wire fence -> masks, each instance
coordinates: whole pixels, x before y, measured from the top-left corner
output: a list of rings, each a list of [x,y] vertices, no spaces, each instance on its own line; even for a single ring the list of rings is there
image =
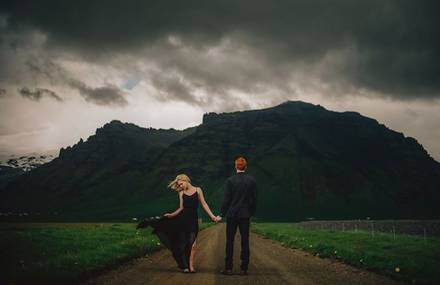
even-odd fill
[[[388,233],[393,235],[394,239],[396,238],[396,234],[407,234],[423,236],[426,243],[427,237],[440,237],[440,220],[337,220],[325,221],[318,220],[314,221],[307,221],[298,223],[298,225],[305,229],[322,230],[347,231],[369,231],[373,239],[377,233]]]

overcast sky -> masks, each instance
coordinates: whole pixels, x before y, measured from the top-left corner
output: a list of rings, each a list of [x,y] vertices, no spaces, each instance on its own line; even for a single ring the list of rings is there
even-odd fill
[[[435,159],[440,160],[440,26],[438,1],[352,1],[310,1],[205,1],[126,1],[15,1],[1,1],[0,8],[0,156],[55,150],[76,143],[81,137],[85,139],[106,122],[116,119],[146,127],[181,129],[200,124],[204,112],[225,112],[269,107],[288,100],[300,100],[320,105],[334,111],[357,111],[418,140]]]

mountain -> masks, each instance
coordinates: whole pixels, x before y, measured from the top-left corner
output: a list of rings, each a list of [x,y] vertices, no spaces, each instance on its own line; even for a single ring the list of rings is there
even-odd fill
[[[0,165],[0,189],[6,185],[18,176],[24,173],[24,172],[25,171],[20,168],[12,167],[10,166]]]
[[[32,154],[16,156],[17,155],[12,155],[4,162],[0,161],[0,166],[7,166],[20,169],[24,171],[28,171],[33,169],[52,160],[54,158],[53,155],[49,154],[42,154],[32,153]]]
[[[52,160],[55,157],[51,154],[43,154],[31,153],[26,155],[9,155],[6,159],[2,158],[6,161],[4,162],[0,160],[0,190],[11,181],[15,179],[20,175],[26,172],[36,168]]]
[[[25,173],[11,183],[0,192],[2,199],[0,203],[0,212],[30,212],[65,213],[70,211],[75,212],[79,205],[90,203],[94,204],[88,209],[92,210],[98,205],[118,204],[124,196],[142,186],[142,172],[154,159],[159,153],[172,143],[193,132],[195,128],[191,128],[181,131],[172,129],[166,130],[162,129],[142,128],[130,123],[124,123],[114,120],[97,129],[95,135],[90,136],[85,142],[81,139],[73,146],[60,149],[59,156],[50,162],[30,171]]]
[[[217,212],[222,199],[223,182],[233,171],[233,160],[238,154],[246,155],[249,165],[248,172],[256,177],[259,188],[257,218],[263,220],[298,220],[308,218],[438,218],[440,197],[440,166],[415,139],[392,130],[372,119],[355,112],[336,112],[327,110],[321,106],[297,101],[289,101],[271,108],[229,113],[209,113],[204,115],[202,124],[184,131],[145,129],[129,124],[113,121],[100,129],[85,142],[81,141],[72,147],[61,150],[58,158],[21,176],[6,187],[1,193],[0,211],[39,211],[49,213],[57,212],[60,216],[75,219],[94,219],[138,217],[161,212],[176,206],[176,194],[166,189],[167,183],[179,173],[188,173],[195,183],[204,189],[205,195],[212,208]]]

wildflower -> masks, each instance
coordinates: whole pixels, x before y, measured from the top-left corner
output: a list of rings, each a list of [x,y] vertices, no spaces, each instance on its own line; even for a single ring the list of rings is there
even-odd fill
[[[157,242],[158,247],[160,245],[162,244],[159,242]]]
[[[400,272],[400,268],[398,267],[396,267],[395,270],[396,273]]]
[[[335,249],[334,254],[337,254],[337,250],[336,251]]]

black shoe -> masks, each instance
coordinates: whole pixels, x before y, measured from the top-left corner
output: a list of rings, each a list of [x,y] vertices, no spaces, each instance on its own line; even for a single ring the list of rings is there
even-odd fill
[[[231,269],[225,269],[220,272],[220,273],[224,275],[232,275],[233,273]]]
[[[240,275],[247,275],[247,273],[248,275],[247,270],[243,270],[243,268],[240,272]]]

